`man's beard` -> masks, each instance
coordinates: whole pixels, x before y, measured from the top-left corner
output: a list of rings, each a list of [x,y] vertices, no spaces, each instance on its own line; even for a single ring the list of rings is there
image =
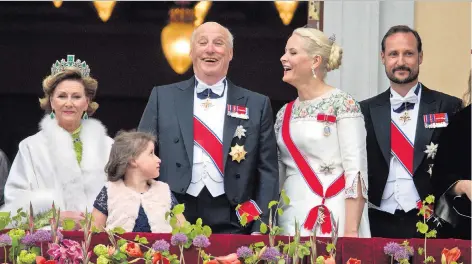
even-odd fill
[[[411,72],[413,71],[409,68],[405,66],[401,66],[392,70],[392,73],[389,73],[386,69],[386,74],[390,81],[397,84],[405,84],[410,83],[417,79],[419,75],[419,70],[415,72]],[[401,70],[408,71],[409,73],[409,75],[404,79],[398,79],[394,74],[396,70]]]

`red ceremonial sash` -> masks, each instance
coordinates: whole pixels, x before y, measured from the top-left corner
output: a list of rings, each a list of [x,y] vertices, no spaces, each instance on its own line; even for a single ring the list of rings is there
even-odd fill
[[[292,101],[287,106],[285,110],[282,126],[282,138],[289,152],[303,177],[310,188],[314,193],[322,198],[321,204],[312,208],[309,212],[304,223],[304,228],[311,231],[314,227],[319,217],[324,218],[321,225],[321,232],[324,234],[328,234],[332,232],[331,218],[331,214],[328,208],[324,204],[326,199],[332,198],[341,192],[345,186],[345,178],[343,173],[324,191],[323,186],[316,174],[299,150],[291,138],[290,133],[290,119],[294,102]],[[320,209],[322,210],[322,215],[318,216]]]
[[[413,171],[414,151],[414,147],[407,137],[396,124],[392,119],[391,124],[391,150],[392,154],[401,164],[409,174],[413,177]]]
[[[218,137],[214,134],[212,130],[205,125],[201,120],[194,116],[193,120],[194,130],[194,143],[198,146],[210,157],[222,176],[223,176],[223,147],[222,143]]]

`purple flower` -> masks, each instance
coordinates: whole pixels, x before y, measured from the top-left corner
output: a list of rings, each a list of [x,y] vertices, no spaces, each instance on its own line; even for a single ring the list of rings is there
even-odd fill
[[[409,254],[407,250],[403,248],[400,250],[396,251],[394,255],[394,259],[397,261],[400,261],[404,259],[409,259]]]
[[[414,251],[413,247],[409,246],[405,246],[405,249],[409,255],[409,256],[413,256],[414,255]]]
[[[262,253],[260,257],[262,260],[271,261],[277,261],[277,257],[278,257],[281,255],[277,248],[273,247],[269,247]]]
[[[21,243],[27,246],[31,246],[35,244],[36,242],[34,235],[35,234],[28,234],[26,235],[21,239]]]
[[[208,238],[204,235],[199,235],[195,237],[193,241],[193,245],[198,248],[205,248],[209,246],[211,244]]]
[[[160,240],[155,241],[153,245],[152,244],[152,249],[158,252],[164,252],[169,250],[170,246],[168,242],[162,239]]]
[[[10,245],[11,245],[11,240],[10,236],[6,234],[2,234],[1,236],[0,234],[0,247],[4,247]]]
[[[175,246],[178,245],[182,245],[186,243],[187,243],[188,239],[186,235],[182,233],[177,233],[171,237],[171,244]]]
[[[244,259],[252,256],[253,254],[252,250],[249,247],[243,246],[237,249],[236,253],[238,257],[238,258],[242,258]]]
[[[51,242],[52,240],[52,236],[50,231],[46,230],[37,230],[33,235],[35,242],[39,243],[46,242]],[[61,235],[62,237],[62,234]]]
[[[384,247],[384,253],[388,255],[393,256],[397,251],[402,250],[403,250],[402,246],[397,243],[393,242],[388,242]]]

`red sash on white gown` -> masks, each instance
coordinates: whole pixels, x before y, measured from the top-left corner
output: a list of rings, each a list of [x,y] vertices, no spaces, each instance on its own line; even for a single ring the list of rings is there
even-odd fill
[[[318,177],[303,155],[301,153],[291,138],[290,131],[290,119],[294,102],[294,100],[287,105],[284,115],[282,126],[282,138],[288,150],[298,169],[308,185],[313,192],[314,193],[322,198],[321,204],[312,208],[309,212],[304,223],[304,228],[311,231],[318,220],[321,225],[321,234],[329,234],[332,230],[332,221],[329,209],[324,205],[326,199],[329,199],[339,194],[345,187],[345,178],[343,173],[324,191],[323,186]],[[322,211],[320,215],[319,214],[320,208]]]

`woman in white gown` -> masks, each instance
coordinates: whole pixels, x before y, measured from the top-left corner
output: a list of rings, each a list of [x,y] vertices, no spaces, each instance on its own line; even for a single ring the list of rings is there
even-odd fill
[[[367,211],[367,179],[366,134],[363,117],[359,105],[350,95],[325,83],[324,78],[327,72],[338,68],[341,64],[342,50],[335,42],[334,38],[328,38],[319,30],[308,28],[300,28],[295,30],[286,45],[285,54],[280,58],[284,68],[283,80],[296,88],[298,93],[298,98],[285,106],[278,112],[275,125],[279,155],[280,184],[291,200],[290,205],[285,208],[284,213],[278,220],[278,224],[286,235],[295,235],[295,219],[299,222],[302,236],[310,235],[316,226],[317,236],[331,236],[332,223],[338,222],[338,236],[353,237],[371,237]]]

